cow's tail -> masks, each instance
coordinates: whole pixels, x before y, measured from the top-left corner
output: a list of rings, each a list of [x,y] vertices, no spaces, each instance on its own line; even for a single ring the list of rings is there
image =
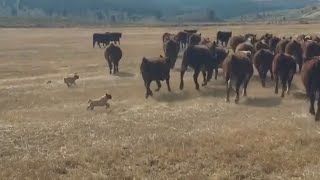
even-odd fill
[[[191,46],[187,47],[187,48],[184,53],[183,56],[181,66],[181,70],[180,68],[181,72],[183,71],[186,71],[188,67],[188,65],[189,57],[191,56],[189,48],[190,50]]]
[[[146,67],[146,65],[148,62],[148,60],[144,57],[143,56],[142,61],[140,68],[140,72],[142,75]]]

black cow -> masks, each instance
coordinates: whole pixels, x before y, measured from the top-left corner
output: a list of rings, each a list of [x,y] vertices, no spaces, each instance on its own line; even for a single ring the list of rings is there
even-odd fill
[[[109,39],[110,42],[114,42],[116,45],[118,41],[119,45],[120,45],[120,38],[122,37],[122,33],[116,32],[106,32],[107,35],[108,33]]]
[[[105,45],[111,44],[110,43],[109,35],[108,34],[100,33],[94,33],[93,36],[93,47],[94,49],[96,42],[101,49],[100,43],[101,45],[101,43]]]
[[[232,37],[232,32],[230,32],[218,31],[217,34],[217,41],[218,45],[220,40],[222,46],[225,46],[223,47],[227,46],[228,43],[230,38]]]

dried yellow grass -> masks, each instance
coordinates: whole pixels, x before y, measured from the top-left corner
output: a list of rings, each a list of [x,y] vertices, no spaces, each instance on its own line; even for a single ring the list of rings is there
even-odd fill
[[[139,65],[143,56],[159,56],[162,52],[161,36],[165,32],[176,32],[181,28],[141,28],[96,29],[82,28],[58,29],[0,29],[0,179],[271,179],[320,179],[320,127],[307,112],[308,103],[299,96],[303,91],[299,75],[295,77],[292,94],[284,99],[273,94],[273,85],[269,80],[264,90],[255,76],[248,86],[248,98],[241,98],[239,105],[224,102],[225,88],[221,73],[218,80],[210,82],[209,86],[197,92],[192,81],[192,73],[187,73],[185,91],[178,91],[179,72],[173,70],[171,82],[174,93],[168,93],[164,83],[160,92],[155,94],[153,99],[144,100],[145,91],[139,71]],[[92,32],[121,31],[124,35],[120,44],[125,55],[120,63],[120,74],[116,76],[108,75],[102,49],[92,49]],[[271,32],[280,36],[297,34],[301,32],[310,33],[317,33],[320,25],[285,25],[281,26],[252,25],[248,26],[213,27],[200,27],[200,33],[213,39],[218,29],[231,29],[236,35],[251,32],[260,34]],[[113,96],[110,109],[97,108],[93,111],[86,110],[88,100],[102,95],[109,91]],[[80,76],[76,86],[68,89],[63,82],[63,77],[77,72]]]

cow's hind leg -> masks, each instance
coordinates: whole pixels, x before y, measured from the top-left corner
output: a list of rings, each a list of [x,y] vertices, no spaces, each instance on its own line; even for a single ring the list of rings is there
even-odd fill
[[[216,67],[215,70],[215,80],[217,80],[218,74],[218,67]]]
[[[315,116],[315,121],[320,121],[320,96],[319,94],[317,105],[318,105],[317,109],[316,118]]]
[[[170,82],[169,79],[166,79],[166,81],[167,87],[169,92],[171,92]]]
[[[274,79],[274,75],[272,69],[273,68],[270,68],[271,78],[272,82]]]
[[[151,81],[149,80],[147,80],[146,83],[145,87],[146,86],[147,93],[146,94],[146,98],[150,97],[148,96],[153,96],[153,94],[150,88]]]
[[[205,70],[202,71],[203,77],[203,81],[202,86],[206,86],[207,84],[207,76],[206,78],[207,75]]]
[[[309,97],[310,99],[310,106],[309,110],[310,114],[315,115],[315,106],[314,108],[315,100],[315,92],[313,91],[308,93],[310,93]],[[318,102],[319,104],[319,101]],[[319,106],[318,107],[319,109]]]
[[[112,61],[108,61],[109,71],[110,74],[112,74],[112,70],[113,66],[111,62]]]
[[[290,74],[288,81],[287,92],[286,92],[289,96],[290,93],[292,82],[294,75],[294,73]]]
[[[281,79],[282,83],[282,90],[281,97],[284,98],[285,96],[285,92],[287,88],[287,86],[288,78],[283,78]]]
[[[157,93],[161,88],[161,84],[160,80],[158,80],[156,81],[158,88],[154,90],[156,91]]]
[[[116,65],[116,71],[118,74],[119,70],[119,62],[117,62]]]
[[[239,95],[240,87],[242,83],[241,79],[237,79],[236,82],[236,92],[235,103],[238,104],[239,100]]]
[[[199,90],[198,75],[199,77],[200,70],[195,70],[193,77],[196,89],[197,90]]]
[[[113,74],[116,74],[117,72],[117,66],[115,62],[113,64]]]
[[[276,73],[275,78],[275,94],[278,94],[278,87],[279,81],[279,77]]]
[[[228,97],[230,97],[231,83],[231,79],[229,75],[227,75],[226,80],[226,102],[230,102],[230,98]]]
[[[184,87],[184,80],[183,80],[186,69],[187,68],[182,67],[181,69],[180,76],[180,89],[181,91]]]
[[[252,75],[251,73],[251,75],[247,75],[246,79],[244,81],[243,93],[242,96],[246,97],[247,95],[247,87]]]

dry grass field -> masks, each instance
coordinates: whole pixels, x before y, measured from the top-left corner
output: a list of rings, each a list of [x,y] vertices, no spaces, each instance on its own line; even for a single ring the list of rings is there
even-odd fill
[[[240,99],[239,105],[225,102],[225,89],[221,70],[217,81],[213,81],[199,92],[195,90],[192,78],[192,72],[187,72],[185,79],[185,90],[179,91],[179,73],[177,68],[171,74],[171,86],[174,92],[168,93],[164,82],[161,90],[148,100],[144,99],[145,91],[139,69],[142,56],[158,56],[163,53],[161,37],[164,32],[175,32],[184,28],[133,27],[108,29],[97,28],[43,29],[0,29],[0,179],[152,179],[271,179],[302,179],[313,180],[320,179],[320,126],[308,112],[308,102],[300,96],[303,92],[299,74],[295,76],[292,94],[283,99],[273,93],[273,83],[269,80],[264,90],[255,74],[248,87],[248,97]],[[120,44],[125,56],[120,62],[119,75],[109,75],[102,49],[92,47],[92,32],[121,31],[124,35]],[[249,25],[247,26],[213,27],[200,27],[203,36],[214,37],[218,29],[230,29],[236,34],[255,32],[261,35],[266,32],[271,32],[277,35],[293,35],[301,32],[319,33],[320,25],[287,25],[283,26]],[[88,100],[100,97],[106,92],[110,92],[113,97],[110,109],[97,108],[93,111],[86,110]],[[63,82],[63,77],[76,72],[81,76],[76,87],[68,88]],[[181,54],[176,67],[180,66]],[[157,86],[153,82],[152,90]]]

